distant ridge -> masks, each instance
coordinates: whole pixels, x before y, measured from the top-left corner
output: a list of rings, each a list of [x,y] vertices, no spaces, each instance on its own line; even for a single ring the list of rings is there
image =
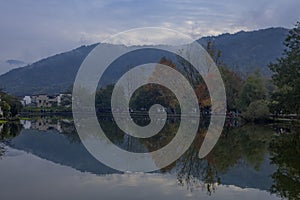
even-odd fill
[[[269,77],[271,73],[267,66],[270,62],[274,61],[279,57],[280,57],[284,49],[283,43],[288,33],[288,29],[282,28],[269,28],[260,30],[247,32],[243,31],[233,34],[224,34],[217,36],[199,38],[199,42],[204,46],[206,45],[208,40],[215,41],[216,47],[217,49],[221,50],[221,59],[228,67],[245,75],[253,72],[258,68],[262,74]]]
[[[94,45],[83,46],[73,50],[46,58],[27,66],[14,69],[0,76],[0,88],[4,89],[11,94],[19,96],[38,94],[55,94],[63,92],[70,89],[75,79],[76,74],[82,62],[88,54],[97,44],[92,44]],[[245,32],[243,31],[233,34],[223,34],[218,36],[204,37],[197,41],[205,47],[208,40],[214,41],[216,45],[216,48],[222,51],[221,61],[230,68],[242,74],[247,75],[258,69],[266,76],[270,76],[271,73],[267,67],[268,63],[274,61],[281,55],[284,48],[283,42],[288,32],[288,29],[280,28],[270,28],[261,30]],[[154,55],[141,55],[136,59],[141,59],[153,56]],[[114,78],[112,77],[108,77],[107,80]],[[121,72],[113,72],[112,75],[117,73]],[[126,63],[121,64],[126,65]]]
[[[0,76],[0,86],[8,92],[15,95],[22,96],[20,95],[45,94],[54,94],[65,91],[70,87],[75,78],[78,69],[84,59],[88,54],[96,45],[95,43],[94,45],[82,46],[74,50],[59,54],[46,58],[27,66],[18,68],[12,70],[7,73]]]

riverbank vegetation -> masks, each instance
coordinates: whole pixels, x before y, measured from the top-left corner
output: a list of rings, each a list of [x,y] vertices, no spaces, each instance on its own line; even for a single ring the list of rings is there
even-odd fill
[[[205,48],[218,67],[220,72],[226,89],[227,109],[228,116],[238,116],[247,121],[262,122],[278,120],[276,118],[295,119],[299,119],[300,107],[300,22],[297,22],[295,27],[291,29],[285,41],[286,48],[281,57],[274,63],[270,63],[269,68],[273,73],[273,77],[265,77],[258,71],[245,77],[244,75],[239,73],[222,63],[221,56],[222,52],[218,50],[214,41],[208,41]],[[180,107],[176,98],[172,92],[165,87],[154,84],[150,84],[139,88],[134,93],[130,101],[130,111],[133,113],[138,113],[147,115],[148,111],[153,104],[160,104],[164,106],[169,114],[180,115]],[[179,56],[174,60],[162,57],[159,63],[169,66],[183,74],[193,87],[199,103],[201,114],[210,114],[211,101],[207,87],[201,75],[187,62]],[[54,114],[63,113],[71,113],[71,106],[35,107],[23,107],[18,98],[10,95],[1,90],[0,93],[1,120],[4,121],[18,118],[18,114],[31,114],[50,113]],[[113,84],[101,88],[97,90],[95,102],[97,111],[101,113],[111,113],[111,95],[114,88]],[[158,72],[154,70],[153,75]]]
[[[21,111],[23,106],[22,105],[18,98],[9,94],[6,93],[2,90],[0,90],[0,120],[4,122],[8,120],[13,120],[19,117],[18,116],[18,115]]]
[[[300,23],[298,22],[295,27],[289,33],[285,42],[286,49],[283,53],[282,58],[278,58],[277,63],[272,63],[268,66],[273,73],[273,77],[266,77],[261,75],[260,71],[256,71],[252,74],[245,76],[234,71],[222,63],[221,56],[222,52],[219,51],[213,41],[208,41],[206,49],[217,65],[219,69],[226,89],[227,107],[228,115],[232,113],[237,114],[246,121],[259,122],[264,122],[277,120],[277,117],[290,119],[294,117],[298,118],[300,110],[300,29]],[[154,104],[160,104],[165,106],[168,113],[173,115],[180,114],[180,107],[173,93],[164,87],[152,84],[141,87],[133,93],[130,103],[130,107],[133,112],[145,112],[146,116],[150,107]],[[191,65],[180,57],[174,60],[163,57],[159,63],[169,66],[183,74],[189,81],[193,87],[197,96],[201,113],[210,113],[211,102],[207,87],[201,76],[195,71]],[[111,109],[110,100],[114,85],[109,85],[99,89],[96,96],[96,107],[99,112],[108,111]],[[157,73],[154,70],[153,76]]]

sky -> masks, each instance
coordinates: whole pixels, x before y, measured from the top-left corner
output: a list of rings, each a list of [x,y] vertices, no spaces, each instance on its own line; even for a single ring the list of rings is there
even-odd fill
[[[52,55],[73,49],[83,45],[91,44],[102,41],[114,34],[134,28],[149,27],[161,27],[173,29],[188,35],[196,39],[203,36],[216,35],[224,33],[234,33],[242,30],[248,31],[272,27],[279,27],[292,28],[295,23],[300,20],[300,0],[262,0],[258,1],[252,0],[142,0],[28,0],[0,0],[0,74],[16,66],[7,64],[5,61],[11,59],[21,60],[26,63],[31,63]]]

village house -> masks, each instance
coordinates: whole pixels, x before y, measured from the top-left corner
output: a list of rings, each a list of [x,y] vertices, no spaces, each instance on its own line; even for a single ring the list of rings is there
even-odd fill
[[[34,101],[33,101],[36,105],[38,107],[51,107],[55,105],[57,105],[57,97],[55,96],[41,95],[37,95],[39,96],[35,96]]]
[[[55,106],[66,106],[66,103],[64,102],[69,102],[71,105],[71,94],[63,94],[55,95],[49,96],[51,95],[39,94],[41,95],[25,96],[21,101],[21,102],[23,105],[24,106],[31,106],[41,108],[47,108]]]

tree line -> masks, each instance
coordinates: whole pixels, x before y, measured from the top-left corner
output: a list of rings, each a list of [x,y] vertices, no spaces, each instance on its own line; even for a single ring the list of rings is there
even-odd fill
[[[270,78],[263,77],[258,70],[246,77],[232,70],[222,62],[221,58],[222,52],[216,48],[216,44],[212,41],[207,41],[206,49],[219,68],[225,86],[227,99],[227,108],[228,112],[239,112],[246,120],[255,121],[268,120],[271,114],[297,114],[299,117],[300,107],[300,22],[297,22],[295,27],[290,30],[284,44],[286,48],[281,58],[278,58],[275,63],[270,63],[269,67],[274,75]],[[180,107],[173,93],[165,87],[154,84],[149,84],[138,89],[132,96],[130,103],[131,110],[147,111],[153,104],[158,103],[167,107],[167,112],[175,114],[180,112]],[[211,105],[210,97],[205,83],[199,73],[187,62],[183,58],[178,57],[176,62],[164,57],[158,63],[169,66],[181,72],[189,81],[193,87],[198,99],[201,111],[208,113]],[[98,90],[96,97],[96,107],[100,110],[110,110],[110,100],[114,85],[109,85]],[[179,62],[181,67],[177,66]],[[156,75],[154,70],[153,75]]]
[[[19,99],[19,98],[16,97],[12,95],[5,93],[1,88],[0,91],[0,106],[2,113],[1,111],[0,115],[1,113],[0,118],[9,119],[16,117],[21,110],[23,106],[22,105]]]
[[[245,119],[253,121],[260,120],[266,120],[272,114],[295,114],[299,117],[300,109],[300,22],[297,22],[294,28],[290,30],[284,43],[286,47],[281,58],[278,58],[275,63],[270,63],[269,68],[273,72],[273,76],[269,79],[262,76],[259,71],[245,77],[232,70],[222,62],[221,58],[222,52],[217,49],[216,44],[212,41],[207,41],[206,49],[219,68],[226,89],[227,105],[228,112],[240,112]],[[154,84],[150,84],[140,88],[134,93],[130,102],[130,107],[134,110],[144,111],[147,112],[152,105],[157,103],[167,107],[167,113],[180,114],[180,106],[173,93],[165,87]],[[211,102],[209,94],[205,83],[199,73],[187,62],[183,58],[178,57],[176,62],[163,56],[159,63],[169,66],[181,72],[189,81],[193,87],[197,97],[202,113],[209,113]],[[2,118],[10,118],[16,116],[22,108],[18,98],[11,95],[7,94],[1,90],[0,95],[1,100],[0,105],[3,112]],[[96,106],[99,111],[110,111],[110,100],[114,85],[109,85],[98,90],[96,96]]]

